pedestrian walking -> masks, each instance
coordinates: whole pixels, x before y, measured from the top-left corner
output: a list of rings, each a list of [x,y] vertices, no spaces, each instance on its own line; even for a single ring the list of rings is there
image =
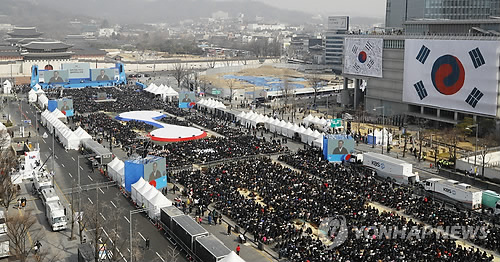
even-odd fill
[[[149,250],[150,246],[150,240],[148,236],[145,241],[145,246],[146,250]]]
[[[241,248],[239,244],[236,248],[236,254],[239,255],[240,255],[240,252]]]
[[[229,224],[228,223],[227,230],[227,234],[228,236],[231,235],[232,226]]]
[[[208,224],[211,225],[212,220],[212,216],[210,213],[208,216]]]

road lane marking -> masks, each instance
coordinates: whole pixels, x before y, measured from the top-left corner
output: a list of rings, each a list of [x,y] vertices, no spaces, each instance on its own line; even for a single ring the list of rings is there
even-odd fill
[[[100,188],[98,189],[100,190],[102,194],[104,194],[103,190]]]
[[[112,232],[117,236],[115,237],[120,238],[119,234],[114,230],[116,229],[112,229]]]
[[[138,233],[144,241],[146,240],[144,236],[139,232]]]
[[[75,158],[73,157],[71,157],[74,162],[75,160]]]
[[[164,262],[166,261],[160,256],[158,252],[155,252],[158,257]]]
[[[83,167],[82,166],[78,167],[82,170],[83,170]]]
[[[102,229],[104,233],[107,237],[109,241],[113,244],[113,242],[106,231],[103,229],[105,228]]]
[[[125,258],[119,249],[118,248],[116,249],[124,261],[127,262],[126,258]]]
[[[125,220],[129,223],[130,223],[129,219],[125,216],[124,215]]]
[[[42,140],[45,144],[47,142],[42,138]]]
[[[89,174],[88,176],[91,181],[93,181],[93,180],[90,176]]]
[[[88,198],[89,202],[92,204],[94,204],[90,198]]]
[[[118,207],[114,204],[114,202],[113,201],[110,201],[112,205],[116,208]]]
[[[57,160],[58,158],[58,156],[56,155],[54,155]]]
[[[65,166],[62,162],[61,164],[64,169],[65,167]]]
[[[106,221],[106,218],[101,214],[103,213],[99,213],[100,215],[103,219],[104,220]],[[107,234],[106,233],[106,235],[107,235]]]

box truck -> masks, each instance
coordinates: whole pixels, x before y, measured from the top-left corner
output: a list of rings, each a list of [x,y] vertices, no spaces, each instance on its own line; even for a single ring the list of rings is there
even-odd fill
[[[55,201],[51,201],[46,203],[46,216],[49,223],[53,231],[58,231],[63,230],[67,228],[67,222],[65,209],[61,202],[59,200]]]
[[[397,183],[402,184],[411,184],[418,183],[420,180],[418,174],[412,172],[412,164],[406,162],[389,156],[371,152],[363,153],[363,165],[375,171],[377,175],[383,178],[388,179]]]
[[[429,192],[433,192],[445,197],[444,200],[452,200],[449,202],[458,202],[463,206],[469,209],[475,210],[476,209],[480,209],[482,205],[482,191],[476,188],[474,188],[470,185],[453,180],[445,180],[437,178],[432,178],[423,182],[424,189]]]

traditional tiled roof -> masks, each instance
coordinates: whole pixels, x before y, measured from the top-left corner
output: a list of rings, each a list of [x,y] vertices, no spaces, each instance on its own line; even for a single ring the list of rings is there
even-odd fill
[[[61,49],[67,49],[71,47],[72,46],[58,41],[53,41],[51,42],[31,42],[22,46],[23,48],[30,49],[46,50]]]
[[[8,34],[11,36],[18,36],[27,37],[31,36],[34,37],[38,37],[44,33],[42,33],[37,31],[35,27],[15,27],[13,30],[7,33]]]

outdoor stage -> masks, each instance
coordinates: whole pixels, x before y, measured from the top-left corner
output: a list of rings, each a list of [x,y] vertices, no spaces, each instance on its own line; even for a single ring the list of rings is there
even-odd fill
[[[162,142],[177,142],[195,140],[203,138],[207,136],[207,133],[197,128],[174,125],[164,123],[156,121],[166,116],[161,113],[156,111],[132,111],[119,114],[115,119],[122,121],[130,121],[134,120],[146,123],[158,128],[152,131],[148,135],[153,141]]]

